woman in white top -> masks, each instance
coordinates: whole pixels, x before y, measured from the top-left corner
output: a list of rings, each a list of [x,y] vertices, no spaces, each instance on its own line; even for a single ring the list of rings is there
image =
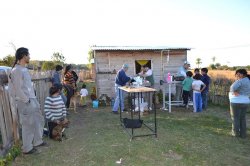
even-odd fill
[[[250,93],[250,77],[245,69],[240,69],[236,70],[235,75],[238,79],[231,85],[229,94],[230,106],[230,110],[232,122],[232,135],[237,137],[246,138],[247,136],[246,117],[246,113],[249,107],[250,101],[250,97],[249,99]]]

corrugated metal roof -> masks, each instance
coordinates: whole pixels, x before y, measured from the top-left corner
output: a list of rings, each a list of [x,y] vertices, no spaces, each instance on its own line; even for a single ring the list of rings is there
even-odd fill
[[[130,51],[137,50],[159,50],[157,51],[166,50],[190,50],[191,48],[175,47],[159,46],[91,46],[92,50],[132,50]]]

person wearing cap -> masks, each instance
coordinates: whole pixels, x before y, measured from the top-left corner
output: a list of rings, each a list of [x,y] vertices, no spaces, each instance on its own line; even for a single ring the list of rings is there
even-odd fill
[[[21,125],[22,129],[22,150],[24,154],[30,154],[39,152],[35,147],[42,146],[47,146],[48,144],[42,140],[44,124],[44,118],[41,111],[40,106],[36,97],[29,72],[25,65],[29,63],[30,57],[29,52],[27,48],[21,47],[16,50],[15,57],[15,61],[10,77],[10,82],[11,88],[9,88],[11,95],[15,98],[18,110]]]
[[[188,70],[190,67],[190,63],[188,61],[184,61],[184,62],[183,66],[180,67],[178,71],[178,75],[181,76],[185,77],[186,79],[187,75],[186,74]],[[176,97],[175,95],[176,101],[180,101],[181,100],[182,92],[182,88],[183,88],[182,84],[176,84]]]
[[[115,79],[115,95],[116,93],[115,101],[112,112],[115,114],[118,114],[118,110],[120,103],[120,98],[121,96],[121,109],[123,112],[124,108],[124,95],[123,91],[120,91],[120,96],[119,95],[119,87],[124,86],[125,86],[127,82],[131,81],[132,79],[126,75],[126,73],[128,69],[128,64],[123,64],[122,68],[118,71]]]
[[[178,71],[178,74],[183,76],[186,77],[187,76],[186,73],[190,67],[190,63],[188,61],[184,61],[184,62],[183,66],[180,67]]]

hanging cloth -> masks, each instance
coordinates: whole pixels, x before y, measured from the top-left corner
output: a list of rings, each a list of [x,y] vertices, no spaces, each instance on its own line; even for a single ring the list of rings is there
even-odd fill
[[[148,60],[137,60],[137,61],[141,66],[145,65],[150,61]]]

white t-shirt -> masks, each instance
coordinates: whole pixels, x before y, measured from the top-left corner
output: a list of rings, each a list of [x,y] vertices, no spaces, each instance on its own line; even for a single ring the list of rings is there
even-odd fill
[[[80,95],[83,97],[87,96],[88,94],[88,93],[87,89],[81,89],[80,91]]]
[[[143,74],[143,71],[138,74],[141,75],[145,77],[151,76],[153,73],[151,69],[147,69],[149,70],[144,73],[146,74]]]
[[[201,86],[204,85],[206,85],[200,80],[196,80],[194,79],[192,84],[192,88],[194,93],[200,93],[199,90],[201,90]]]

